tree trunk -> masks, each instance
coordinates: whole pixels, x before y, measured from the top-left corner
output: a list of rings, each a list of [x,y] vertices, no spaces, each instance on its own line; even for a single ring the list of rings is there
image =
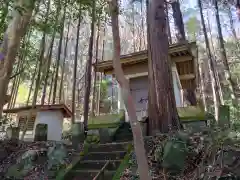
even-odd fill
[[[88,54],[89,58],[87,62],[86,68],[85,83],[84,103],[84,127],[86,131],[87,129],[88,122],[89,106],[90,97],[91,87],[92,69],[93,49],[94,33],[95,28],[96,10],[96,4],[95,0],[92,0],[92,14],[91,31],[91,35],[89,41],[89,47]]]
[[[165,2],[166,14],[167,28],[168,36],[168,40],[169,44],[172,44],[171,29],[170,28],[169,15],[168,2]]]
[[[37,61],[34,69],[34,73],[33,71],[31,82],[28,94],[28,96],[27,100],[26,105],[28,105],[30,101],[32,91],[34,84],[37,71],[38,66]]]
[[[95,116],[96,98],[96,94],[97,78],[97,73],[98,72],[94,71],[94,82],[93,91],[92,106],[92,116]],[[99,51],[98,47],[99,43],[100,31],[100,27],[101,23],[100,22],[100,18],[98,21],[98,27],[96,41],[96,49],[95,56],[96,60],[95,63],[97,64],[99,59],[98,56],[98,49]]]
[[[174,21],[175,27],[177,32],[176,35],[178,42],[185,41],[186,39],[185,33],[183,20],[182,13],[180,7],[180,5],[179,0],[172,0],[171,4],[172,8]]]
[[[17,10],[15,10],[13,14],[13,18],[8,27],[5,33],[3,42],[1,46],[0,68],[0,93],[1,97],[5,97],[7,90],[10,76],[11,76],[12,71],[15,60],[20,44],[20,42],[22,38],[25,34],[29,23],[32,16],[33,8],[34,10],[35,1],[30,1],[30,4],[25,4],[27,3],[23,0],[18,0],[16,3],[17,6],[22,7],[26,10],[21,12],[21,13]],[[1,117],[4,104],[5,104],[5,98],[1,98],[0,101],[0,117]]]
[[[44,30],[43,35],[41,40],[40,51],[39,61],[39,65],[37,73],[37,76],[35,84],[35,88],[33,96],[32,106],[36,105],[39,91],[40,86],[42,82],[42,77],[46,76],[44,75],[46,74],[42,73],[43,69],[44,71],[47,69],[44,69],[44,59],[45,61],[44,55],[46,43],[46,34],[47,36],[45,29]],[[50,0],[48,1],[48,8],[46,14],[46,16],[44,24],[47,24],[48,22],[49,17],[50,5],[51,3],[49,1],[52,1]],[[57,15],[60,10],[59,4],[58,6],[57,11]]]
[[[140,177],[140,180],[150,180],[151,178],[149,172],[148,163],[144,145],[144,141],[142,131],[139,123],[137,119],[136,110],[135,105],[133,101],[133,98],[131,97],[129,84],[127,79],[125,78],[124,73],[121,67],[120,58],[120,40],[119,29],[118,14],[119,12],[117,0],[113,0],[109,2],[111,16],[112,26],[113,39],[114,45],[114,54],[113,63],[115,75],[117,80],[121,87],[121,91],[125,106],[126,106],[127,111],[130,118],[130,122],[133,134],[134,144],[134,149],[136,154],[138,165],[138,169]]]
[[[65,67],[66,63],[67,52],[69,37],[69,31],[71,22],[71,18],[68,23],[67,35],[65,43],[64,52],[64,56],[62,70],[61,75],[60,86],[59,95],[59,99],[60,103],[62,101],[63,87],[64,85],[63,80],[65,71]]]
[[[141,28],[142,28],[140,40],[140,50],[142,50],[146,49],[145,36],[145,32],[144,34],[145,30],[144,21],[143,9],[143,5],[144,1],[143,0],[139,3],[141,3]]]
[[[180,124],[177,111],[174,93],[171,66],[171,62],[169,58],[168,51],[168,43],[167,28],[166,16],[164,8],[164,0],[153,0],[149,1],[148,14],[148,40],[149,44],[148,51],[149,82],[150,103],[148,103],[150,112],[149,113],[149,118],[151,134],[154,134],[160,132],[166,133],[172,130],[177,130],[180,128]]]
[[[200,10],[201,22],[203,30],[203,32],[205,40],[206,50],[208,58],[208,62],[210,74],[212,87],[213,95],[214,104],[215,114],[215,118],[218,122],[219,107],[220,103],[220,98],[217,86],[216,75],[214,68],[213,58],[212,54],[210,50],[210,47],[205,24],[203,13],[201,0],[198,0],[198,5]]]
[[[42,94],[41,103],[43,105],[45,104],[45,100],[47,92],[48,82],[50,71],[52,59],[52,53],[55,40],[55,30],[52,36],[51,43],[49,49],[49,51],[46,58],[47,60],[47,65],[46,67],[47,71],[45,76],[44,74],[44,85]],[[53,72],[52,77],[54,77],[54,73]]]
[[[16,76],[13,80],[11,91],[10,96],[10,101],[8,103],[7,109],[11,108],[12,106],[13,101],[14,101],[16,89],[19,87],[17,87],[18,81],[18,76]],[[23,59],[21,58],[18,59],[17,68],[16,68],[17,70],[20,69]]]
[[[231,10],[231,6],[227,3],[227,8],[229,20],[230,28],[235,41],[237,41],[238,40],[236,32],[234,25],[233,17],[232,14]]]
[[[15,82],[15,87],[14,89],[12,98],[10,103],[8,104],[11,105],[7,108],[14,108],[15,106],[16,101],[18,93],[18,91],[20,84],[21,80],[21,76],[23,71],[21,71],[23,68],[24,70],[24,61],[26,56],[26,52],[28,51],[25,50],[23,55],[22,53],[19,60],[19,62],[20,60],[19,65],[17,69],[20,69],[20,73],[15,77],[16,83]],[[25,49],[25,43],[26,43],[24,39],[23,46],[22,48]],[[30,34],[30,32],[27,38],[29,41]]]
[[[205,91],[206,91],[205,86],[203,75],[203,71],[202,70],[203,64],[202,60],[198,60],[199,75],[200,77],[200,86],[201,90],[202,98],[204,109],[205,112],[207,112],[207,107]]]
[[[60,59],[61,55],[62,45],[64,30],[64,25],[66,14],[67,1],[65,1],[63,16],[63,17],[61,21],[62,22],[61,25],[61,30],[59,43],[58,50],[58,54],[56,64],[56,70],[55,79],[53,93],[53,104],[55,104],[57,92],[57,88],[59,73]]]
[[[48,99],[48,105],[51,104],[52,91],[53,89],[54,76],[56,68],[55,64],[53,64],[53,72],[50,84],[49,96]]]
[[[132,46],[133,44],[133,52],[136,52],[136,48],[135,33],[135,14],[134,9],[135,11],[134,4],[133,2],[132,4],[132,26],[133,30],[132,28],[132,33],[133,39],[132,37],[133,42]]]
[[[214,46],[212,33],[210,22],[210,18],[209,18],[210,16],[207,10],[207,22],[209,30],[210,37],[211,47],[212,47],[211,51],[213,51],[214,56],[213,61],[214,67],[217,67],[217,60],[216,51]],[[217,84],[217,88],[219,91],[220,103],[223,104],[224,104],[223,94],[221,85],[219,76],[219,72],[215,69],[217,68],[214,68],[215,70],[214,69],[215,73],[214,71],[215,75]]]
[[[12,88],[11,96],[11,100],[9,104],[8,105],[8,109],[10,108],[14,108],[16,100],[19,87],[20,83],[21,75],[24,71],[25,67],[23,67],[24,65],[25,58],[27,54],[27,43],[29,43],[32,31],[30,28],[27,34],[24,38],[24,41],[23,39],[21,50],[22,48],[23,52],[20,56],[19,54],[20,58],[18,64],[16,69],[17,69],[19,73],[14,73],[18,75],[14,77],[14,86],[15,86],[13,90]]]
[[[18,94],[18,92],[21,80],[21,75],[19,75],[17,79],[16,89],[15,90],[14,94],[14,98],[10,108],[14,108],[15,106],[16,101]]]
[[[80,4],[78,15],[79,15],[78,20],[77,32],[77,36],[75,48],[75,53],[74,64],[73,79],[72,96],[72,123],[73,125],[75,121],[76,101],[75,103],[76,91],[76,82],[77,74],[78,58],[78,54],[79,38],[80,31],[81,17],[82,15],[81,10],[81,6]]]
[[[219,13],[218,4],[217,0],[214,0],[215,15],[217,24],[218,37],[220,52],[220,58],[223,63],[224,67],[225,77],[228,83],[229,89],[231,95],[232,103],[235,106],[237,106],[236,92],[234,90],[233,85],[234,83],[231,75],[230,70],[228,63],[226,52],[224,44],[224,40],[223,38],[221,25],[220,20]]]
[[[104,61],[105,49],[105,44],[106,30],[107,18],[105,14],[105,18],[103,32],[102,50],[101,57],[101,61]],[[96,104],[97,114],[100,115],[100,102],[101,90],[101,86],[100,82],[102,81],[102,73],[100,73],[99,82],[99,86],[97,96],[97,102]]]

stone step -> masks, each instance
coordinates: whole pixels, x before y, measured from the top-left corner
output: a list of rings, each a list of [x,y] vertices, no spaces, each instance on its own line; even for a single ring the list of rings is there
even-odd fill
[[[132,134],[132,131],[129,129],[117,129],[119,130],[115,133],[118,134],[125,133],[123,134],[127,133]]]
[[[93,180],[93,179],[97,174],[100,171],[92,170],[88,171],[84,170],[72,170],[68,173],[67,178],[67,179],[72,180]]]
[[[114,151],[110,152],[91,152],[87,154],[87,155],[83,157],[83,160],[119,160],[123,159],[126,153],[126,151]]]
[[[107,162],[107,160],[83,160],[85,161],[80,161],[79,164],[76,165],[75,169],[87,170],[88,169],[100,170]],[[121,160],[114,160],[110,161],[106,168],[106,170],[116,170],[119,166],[121,164]]]
[[[122,142],[131,141],[133,140],[133,138],[132,134],[120,134],[116,136],[115,135],[114,141],[118,142]]]
[[[120,138],[129,137],[134,137],[132,136],[134,135],[130,134],[126,133],[128,134],[118,134],[114,137],[116,138]]]
[[[112,180],[116,172],[117,171],[106,171],[108,170],[104,171],[104,174],[102,179],[105,180]],[[102,180],[100,178],[102,177],[100,177],[96,180]]]
[[[131,141],[129,142],[123,142],[119,143],[113,142],[115,143],[109,143],[103,144],[93,145],[89,148],[88,152],[105,152],[120,151],[125,151],[127,148],[130,143],[131,145]]]
[[[120,143],[121,142],[132,141],[134,139],[132,138],[119,138],[121,139],[118,138],[114,141]]]
[[[71,179],[74,180],[93,180],[94,177],[98,174],[100,170],[75,170],[71,171],[68,177],[69,180]],[[104,178],[102,179],[107,180],[112,180],[113,175],[114,177],[115,171],[104,171]]]
[[[126,136],[130,136],[131,135],[132,137],[132,133],[130,132],[119,132],[121,133],[116,133],[115,137],[116,136],[121,136],[125,135]]]

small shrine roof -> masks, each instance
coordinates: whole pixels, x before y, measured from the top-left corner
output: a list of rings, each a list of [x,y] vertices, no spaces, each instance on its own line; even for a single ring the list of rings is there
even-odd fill
[[[70,109],[64,104],[55,104],[51,105],[40,105],[30,106],[32,105],[20,107],[9,109],[5,109],[4,108],[3,113],[16,113],[16,114],[20,113],[24,111],[27,112],[25,111],[30,111],[32,109],[38,111],[55,111],[60,110],[63,114],[65,118],[69,118],[72,117],[72,113]]]

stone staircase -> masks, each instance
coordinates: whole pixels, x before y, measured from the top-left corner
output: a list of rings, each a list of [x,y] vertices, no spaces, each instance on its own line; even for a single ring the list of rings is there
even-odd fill
[[[113,138],[113,142],[104,144],[94,144],[89,147],[88,152],[65,176],[64,179],[73,180],[112,180],[113,177],[120,164],[127,152],[129,146],[132,142],[133,138],[131,128],[129,123],[123,122],[116,132]]]
[[[81,159],[70,171],[65,177],[64,179],[75,180],[112,180],[113,177],[120,164],[127,152],[128,144],[129,146],[130,142],[122,142],[118,143],[112,143],[93,145],[89,148],[88,153],[88,154]]]
[[[127,152],[127,150],[133,139],[131,128],[129,123],[124,122],[117,130],[112,143],[100,144],[95,144],[90,146],[86,155],[67,173],[64,179],[75,180],[112,180],[113,177],[120,164]]]

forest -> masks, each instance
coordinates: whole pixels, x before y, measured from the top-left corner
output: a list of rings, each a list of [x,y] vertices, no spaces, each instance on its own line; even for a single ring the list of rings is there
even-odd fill
[[[49,174],[54,173],[54,179],[93,179],[131,180],[135,179],[148,180],[152,179],[175,180],[240,179],[240,171],[239,150],[240,114],[239,100],[240,94],[240,0],[84,0],[7,0],[0,0],[0,131],[4,134],[0,141],[0,176],[4,179],[52,179]],[[171,53],[175,46],[190,47],[190,42],[196,45],[190,55],[194,60],[194,87],[181,90],[182,106],[200,107],[206,116],[207,127],[200,129],[186,129],[182,122],[175,92],[175,82],[172,76]],[[122,63],[123,55],[142,53],[146,51],[148,84],[147,117],[147,133],[145,134],[138,118],[138,106],[132,93],[132,86],[126,75],[126,67]],[[33,118],[37,118],[36,110],[44,108],[62,108],[64,112],[62,132],[57,133],[70,139],[73,150],[66,145],[51,142],[43,143],[40,136],[31,143],[25,141],[30,125],[35,128]],[[106,175],[112,159],[105,158],[101,168],[89,173],[78,170],[78,175],[72,173],[85,158],[94,158],[98,153],[92,151],[92,144],[99,144],[99,150],[102,145],[116,140],[121,128],[125,130],[130,129],[131,142],[124,150],[122,160],[110,178]],[[96,128],[101,118],[106,122],[107,117],[118,119],[120,105],[130,121],[115,127],[113,124]],[[6,127],[21,127],[21,132],[17,142],[5,138]],[[24,115],[21,126],[15,120],[20,117],[17,113],[23,107],[27,107],[28,113]],[[100,65],[111,59],[111,70],[99,70]],[[180,76],[181,87],[185,86],[184,82],[191,77]],[[102,142],[101,135],[113,138]],[[222,119],[220,114],[225,113],[227,108],[228,112]],[[180,74],[177,63],[175,73]],[[94,135],[96,129],[98,129],[99,137]],[[46,159],[41,161],[41,152]],[[78,158],[80,152],[83,159]],[[74,158],[79,161],[74,164]],[[81,174],[87,173],[85,178]],[[210,115],[212,120],[207,119]]]

